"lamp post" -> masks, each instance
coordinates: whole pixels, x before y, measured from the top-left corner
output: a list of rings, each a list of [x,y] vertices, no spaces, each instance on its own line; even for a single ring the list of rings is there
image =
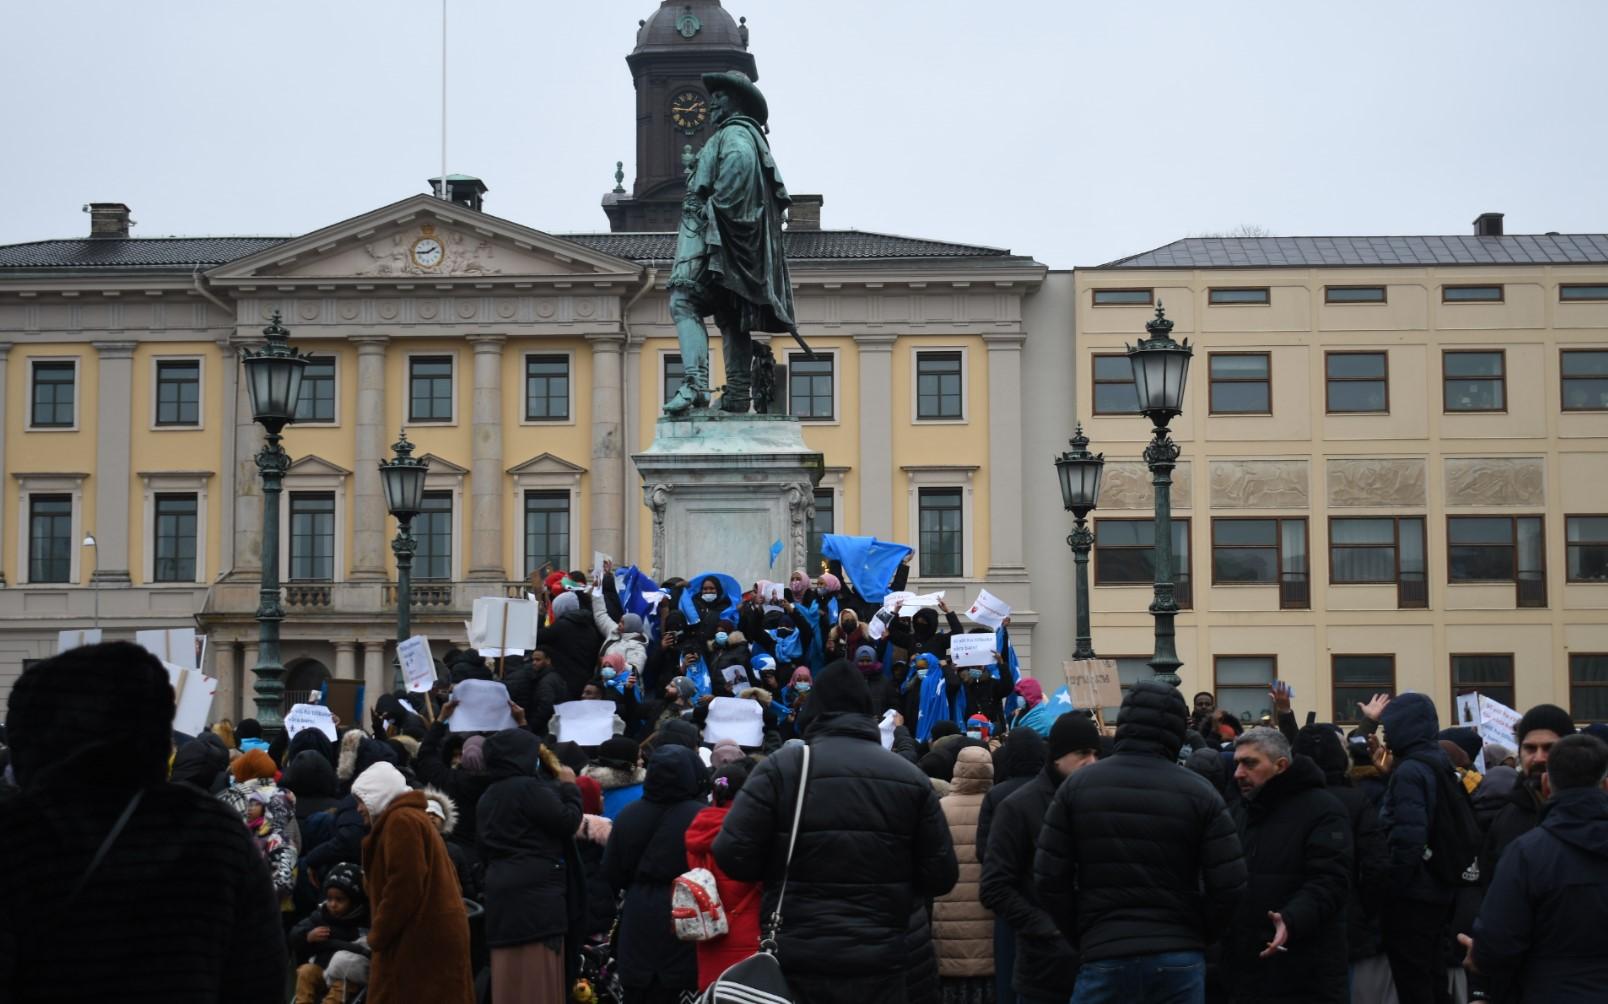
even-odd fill
[[[1072,450],[1062,453],[1056,463],[1064,507],[1075,515],[1075,528],[1066,540],[1073,552],[1076,568],[1076,644],[1073,657],[1076,661],[1096,658],[1091,639],[1088,566],[1093,537],[1087,526],[1087,514],[1097,507],[1103,464],[1103,454],[1091,454],[1087,449],[1089,442],[1079,422],[1070,443]]]
[[[391,545],[396,560],[398,581],[397,598],[397,639],[400,643],[410,637],[411,583],[411,569],[417,543],[411,532],[411,522],[421,510],[428,462],[412,456],[414,445],[407,440],[404,428],[393,446],[394,457],[378,464],[389,511],[398,523],[398,532]],[[404,686],[398,658],[394,672],[394,690]]]
[[[280,595],[279,562],[279,511],[283,477],[291,462],[281,445],[282,427],[293,422],[307,358],[288,346],[289,333],[281,324],[281,314],[275,310],[269,326],[263,329],[267,344],[259,351],[242,351],[254,420],[266,430],[266,443],[254,458],[262,479],[263,500],[260,599],[256,615],[259,625],[259,657],[253,672],[257,720],[270,740],[283,730],[281,708],[284,670],[280,655],[280,624],[284,616]]]
[[[96,575],[92,574],[90,581],[94,606],[93,627],[99,630],[99,584]],[[83,539],[81,547],[91,548],[95,559],[95,572],[98,573],[98,545],[93,533],[88,533]]]
[[[1143,456],[1151,473],[1154,492],[1154,599],[1149,609],[1154,618],[1154,648],[1150,664],[1155,678],[1177,688],[1181,682],[1176,671],[1181,664],[1176,652],[1174,620],[1178,609],[1174,595],[1174,564],[1172,547],[1170,485],[1180,450],[1168,433],[1167,424],[1182,412],[1186,381],[1192,350],[1186,340],[1182,345],[1171,338],[1173,323],[1165,318],[1164,309],[1158,300],[1155,318],[1145,325],[1149,337],[1127,348],[1140,412],[1152,421],[1154,435]]]

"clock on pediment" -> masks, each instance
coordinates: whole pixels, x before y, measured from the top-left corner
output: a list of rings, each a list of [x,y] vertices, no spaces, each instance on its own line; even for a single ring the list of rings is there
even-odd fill
[[[432,270],[439,268],[445,257],[445,246],[442,240],[435,234],[433,225],[425,224],[420,227],[420,236],[412,242],[409,253],[411,261],[418,268]]]

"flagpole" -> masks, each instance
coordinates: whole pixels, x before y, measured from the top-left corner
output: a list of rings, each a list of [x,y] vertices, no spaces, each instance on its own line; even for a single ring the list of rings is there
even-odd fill
[[[444,200],[448,198],[447,175],[447,42],[448,0],[442,0],[441,59],[441,169],[438,196]]]

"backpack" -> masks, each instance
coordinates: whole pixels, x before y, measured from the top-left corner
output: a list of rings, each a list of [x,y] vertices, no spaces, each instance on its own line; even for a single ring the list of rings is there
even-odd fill
[[[1444,885],[1453,887],[1478,885],[1480,881],[1479,857],[1483,838],[1468,792],[1460,782],[1454,770],[1446,770],[1430,762],[1426,762],[1435,777],[1435,802],[1424,855],[1424,865],[1429,874]]]
[[[691,942],[709,941],[727,934],[730,928],[713,875],[708,869],[694,868],[675,878],[672,885],[671,913],[675,935],[679,940]]]

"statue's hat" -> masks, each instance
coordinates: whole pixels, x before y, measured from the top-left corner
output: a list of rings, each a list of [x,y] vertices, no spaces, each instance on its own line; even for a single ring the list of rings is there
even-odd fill
[[[712,91],[724,91],[734,96],[743,113],[748,115],[763,125],[768,122],[768,105],[765,98],[754,83],[744,74],[738,71],[721,71],[702,74],[702,83]]]

